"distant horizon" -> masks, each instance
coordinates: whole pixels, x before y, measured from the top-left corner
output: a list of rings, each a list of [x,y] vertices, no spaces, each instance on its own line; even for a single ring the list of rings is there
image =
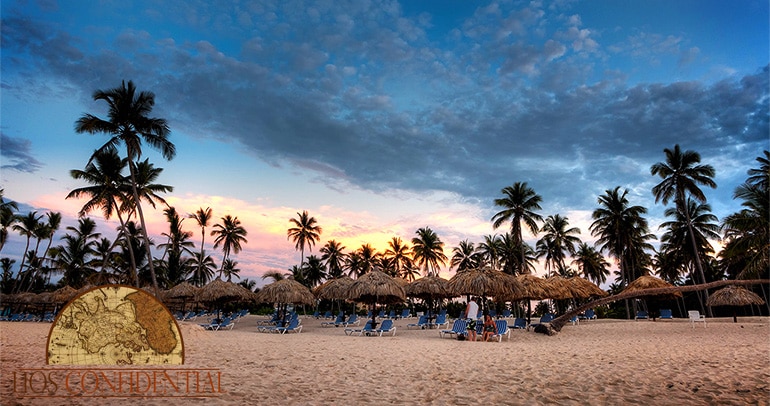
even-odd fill
[[[410,245],[418,227],[429,227],[444,241],[447,258],[462,239],[477,243],[486,235],[505,233],[509,228],[493,229],[494,201],[513,182],[527,182],[542,199],[542,217],[559,213],[582,232],[578,237],[591,245],[595,240],[588,228],[598,195],[617,186],[629,190],[629,203],[646,207],[650,231],[660,237],[666,205],[656,204],[651,189],[660,179],[650,174],[650,165],[666,160],[663,150],[677,145],[701,154],[701,163],[715,167],[717,189],[701,188],[719,221],[742,208],[731,195],[770,144],[770,13],[767,1],[751,0],[734,4],[695,1],[622,3],[612,1],[539,3],[483,2],[358,2],[308,5],[288,1],[251,3],[239,6],[173,1],[131,1],[117,5],[60,5],[55,2],[3,2],[0,6],[3,30],[0,170],[4,199],[18,202],[18,213],[60,211],[64,218],[53,246],[76,221],[83,202],[63,199],[73,189],[86,185],[69,177],[70,169],[83,169],[91,155],[108,137],[74,133],[74,122],[86,112],[104,118],[107,105],[92,100],[92,94],[132,79],[139,91],[153,91],[156,103],[150,116],[167,119],[178,155],[169,162],[145,144],[142,156],[164,171],[157,182],[175,187],[164,198],[184,217],[202,207],[213,208],[212,225],[225,215],[238,216],[249,234],[243,252],[231,256],[246,277],[263,286],[262,274],[273,269],[284,272],[301,261],[286,233],[295,214],[307,210],[324,230],[318,243],[304,255],[317,254],[327,240],[338,240],[349,252],[368,242],[381,253],[393,236]],[[161,210],[143,206],[153,242],[163,244],[167,224]],[[26,240],[11,229],[1,256],[16,259],[15,274]],[[114,239],[117,219],[106,222],[98,211],[90,214],[103,235]],[[199,249],[200,229],[188,218],[182,223]],[[214,249],[208,227],[205,248],[220,266],[222,253]],[[534,247],[537,237],[525,234],[525,241]],[[448,262],[441,275],[449,278]]]

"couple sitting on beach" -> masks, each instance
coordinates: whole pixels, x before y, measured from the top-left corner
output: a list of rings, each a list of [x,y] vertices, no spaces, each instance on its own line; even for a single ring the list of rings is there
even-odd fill
[[[468,319],[467,330],[467,339],[471,341],[477,341],[477,334],[476,332],[477,328],[476,324],[477,322],[474,316],[478,314],[478,305],[472,297],[466,308],[466,318]],[[496,323],[486,311],[483,317],[482,341],[490,341],[492,337],[497,336],[497,330]]]

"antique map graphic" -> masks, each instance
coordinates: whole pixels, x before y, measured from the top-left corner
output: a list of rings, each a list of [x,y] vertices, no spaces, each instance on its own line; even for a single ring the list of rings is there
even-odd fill
[[[144,291],[132,287],[120,285],[105,285],[90,290],[74,299],[63,308],[51,328],[48,339],[47,354],[47,362],[51,365],[182,365],[184,360],[183,342],[176,321],[167,309],[155,297]]]

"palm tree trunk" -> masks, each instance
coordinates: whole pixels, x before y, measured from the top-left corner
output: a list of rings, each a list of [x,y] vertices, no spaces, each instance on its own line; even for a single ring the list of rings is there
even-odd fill
[[[29,235],[27,238],[25,249],[23,252],[22,259],[21,258],[20,268],[17,275],[16,279],[13,293],[19,293],[21,286],[21,279],[25,261],[26,259],[26,254],[29,247],[30,239]]]
[[[123,220],[119,210],[116,211],[120,224],[123,235],[127,242],[130,262],[130,269],[133,275],[134,279],[135,287],[140,288],[139,284],[138,273],[136,267],[136,262],[133,250],[130,243],[128,231],[126,227],[125,221]],[[102,266],[102,272],[106,268],[107,262],[108,257],[105,257]],[[113,243],[113,249],[117,244],[118,240],[117,237]],[[110,253],[112,249],[111,247]],[[117,202],[116,207],[117,209]]]
[[[136,185],[134,164],[133,160],[129,160],[129,165],[132,187],[136,207],[142,229],[142,234],[146,247],[148,259],[148,264],[150,271],[154,290],[153,294],[158,294],[158,287],[157,280],[154,268],[152,253],[142,209]],[[129,157],[132,156],[129,152]]]

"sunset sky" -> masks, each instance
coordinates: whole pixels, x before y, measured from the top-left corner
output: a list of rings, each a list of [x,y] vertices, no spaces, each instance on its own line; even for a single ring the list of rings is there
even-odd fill
[[[485,235],[507,231],[493,229],[490,221],[501,189],[518,181],[527,182],[543,199],[543,216],[559,213],[583,231],[579,238],[593,243],[588,227],[598,196],[618,185],[629,190],[630,203],[646,206],[652,231],[658,234],[664,207],[655,203],[650,190],[660,180],[650,175],[650,165],[665,159],[663,149],[677,145],[701,153],[703,163],[715,166],[717,189],[704,190],[715,215],[721,218],[741,208],[731,195],[768,145],[769,8],[767,0],[719,1],[556,1],[550,2],[428,1],[126,1],[72,2],[2,1],[0,186],[5,198],[19,202],[21,213],[60,211],[64,218],[59,237],[74,223],[83,202],[63,199],[73,189],[85,185],[69,177],[70,169],[83,169],[93,150],[108,140],[106,135],[75,134],[74,123],[85,112],[105,118],[106,104],[92,101],[94,90],[115,88],[125,79],[157,96],[152,116],[167,118],[178,156],[168,162],[146,145],[145,156],[164,170],[158,182],[175,187],[165,199],[183,215],[211,206],[215,222],[228,213],[239,218],[249,233],[244,251],[235,256],[243,278],[258,279],[267,270],[286,270],[300,261],[286,234],[290,219],[306,209],[324,230],[313,254],[330,238],[343,242],[349,252],[368,242],[382,251],[394,235],[409,242],[419,227],[431,227],[446,244],[446,255],[464,238],[479,243]],[[149,230],[157,244],[167,227],[161,211],[148,211]],[[19,259],[26,240],[13,231],[1,255]],[[115,221],[98,229],[106,236],[114,236]],[[191,219],[183,224],[199,240],[199,230]]]

